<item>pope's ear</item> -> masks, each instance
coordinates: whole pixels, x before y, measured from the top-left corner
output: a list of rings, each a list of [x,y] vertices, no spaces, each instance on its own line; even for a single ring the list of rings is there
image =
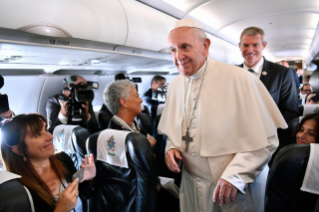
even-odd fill
[[[206,38],[205,38],[203,42],[204,48],[205,53],[208,54],[210,45],[211,43],[210,39]]]
[[[12,147],[12,151],[17,154],[21,156],[25,156],[24,155],[23,153],[19,151],[18,146],[19,145],[13,145]]]

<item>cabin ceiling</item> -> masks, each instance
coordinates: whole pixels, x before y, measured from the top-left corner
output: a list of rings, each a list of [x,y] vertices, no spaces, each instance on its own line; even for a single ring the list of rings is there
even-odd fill
[[[191,18],[200,22],[211,40],[210,56],[219,61],[235,65],[243,62],[238,46],[240,33],[245,27],[254,26],[262,28],[266,34],[267,46],[263,53],[266,58],[275,62],[282,60],[307,60],[307,66],[319,50],[319,36],[314,40],[314,35],[318,25],[319,17],[319,0],[270,0],[266,1],[256,0],[123,0],[97,0],[85,1],[63,0],[48,1],[38,0],[1,0],[0,15],[0,74],[13,75],[20,75],[25,71],[25,75],[52,74],[60,75],[76,73],[100,75],[112,75],[116,73],[125,72],[129,74],[175,74],[177,71],[168,52],[167,36],[171,27],[176,20],[183,18]],[[309,51],[310,45],[313,49]]]
[[[243,29],[252,26],[256,26],[264,30],[268,44],[264,51],[264,55],[272,61],[304,59],[308,56],[309,49],[319,20],[319,0],[269,0],[265,1],[257,0],[186,0],[138,0],[138,1],[174,17],[178,19],[185,18],[190,18],[198,20],[203,26],[206,31],[234,45],[238,45],[240,34]]]

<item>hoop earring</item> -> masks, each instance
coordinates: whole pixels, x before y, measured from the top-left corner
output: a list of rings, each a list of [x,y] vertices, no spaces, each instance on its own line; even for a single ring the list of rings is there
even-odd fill
[[[25,163],[27,160],[27,159],[24,155],[23,160]]]

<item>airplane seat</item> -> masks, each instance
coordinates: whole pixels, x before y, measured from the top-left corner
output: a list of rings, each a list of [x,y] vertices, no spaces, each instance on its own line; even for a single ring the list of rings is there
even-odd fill
[[[23,185],[15,176],[19,176],[14,174],[3,170],[4,171],[0,171],[0,212],[14,212],[19,211],[30,212],[34,212],[34,208],[32,207],[33,203],[33,201],[28,189],[24,186]]]
[[[152,106],[151,107],[151,118],[153,125],[154,123],[154,122],[157,116],[156,113],[157,115],[157,109],[158,105],[154,105]],[[154,127],[153,128],[154,130]]]
[[[80,165],[82,164],[82,158],[84,158],[87,152],[86,151],[86,140],[89,136],[90,135],[89,131],[85,128],[74,125],[59,125],[57,126],[56,126],[53,132],[53,142],[54,146],[57,151],[62,151],[68,154],[71,158],[74,163],[74,166],[78,169],[80,169]]]
[[[165,152],[167,137],[166,135],[162,135],[158,133],[157,129],[161,116],[160,114],[159,116],[157,116],[154,122],[154,132],[153,136],[156,140],[157,141],[153,148],[153,151],[156,155],[157,167],[158,175],[161,176],[171,178],[173,178],[175,183],[178,187],[180,186],[181,178],[181,173],[175,173],[170,171],[167,166],[165,162],[165,156],[166,152]]]
[[[303,116],[304,105],[299,105],[298,107],[299,113],[298,111],[298,116]]]
[[[165,104],[158,104],[160,105],[155,105],[151,107],[151,118],[153,126],[153,135],[154,137],[157,133],[157,128],[158,122],[157,124],[155,123],[157,118],[157,117],[161,115],[165,106]]]
[[[141,107],[142,105],[142,112],[145,113],[150,117],[150,113],[149,109],[146,105],[142,104]]]
[[[315,208],[313,211],[315,212],[319,212],[319,199],[318,197]]]
[[[318,199],[315,206],[314,212],[319,212],[319,197]]]
[[[148,134],[152,135],[153,130],[151,120],[149,116],[145,113],[142,112],[136,116],[136,120],[138,124],[141,128],[143,134]]]
[[[265,198],[265,212],[282,211],[313,211],[317,200],[319,196],[318,195],[302,191],[301,189],[303,182],[309,158],[310,152],[310,145],[294,144],[285,147],[280,150],[276,156],[273,162],[269,171],[266,187]]]
[[[299,116],[303,116],[313,113],[319,113],[319,104],[314,104],[310,105],[303,105],[299,106]]]
[[[108,128],[108,125],[113,116],[112,112],[109,110],[105,104],[103,104],[99,112],[98,116],[98,120],[100,125],[100,129],[103,130]]]
[[[290,144],[296,144],[296,142],[295,137],[298,129],[297,129],[300,119],[300,117],[298,117],[293,119],[288,122],[288,129],[282,131],[282,135],[283,134],[281,141],[280,139],[279,149]]]
[[[90,200],[90,211],[100,212],[104,211],[147,212],[151,212],[155,211],[156,201],[156,185],[157,181],[156,168],[156,164],[152,149],[148,141],[145,136],[139,133],[135,133],[134,132],[108,129],[92,134],[87,141],[87,149],[88,153],[93,153],[97,171],[95,180],[97,184],[95,195]]]

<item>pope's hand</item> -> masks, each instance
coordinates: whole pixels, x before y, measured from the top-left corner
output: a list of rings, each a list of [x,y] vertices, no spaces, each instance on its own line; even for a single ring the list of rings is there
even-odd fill
[[[221,206],[225,204],[230,201],[232,202],[233,201],[235,197],[237,192],[237,188],[227,181],[221,178],[218,181],[214,191],[213,198],[213,202],[214,202],[218,201]]]
[[[180,154],[179,150],[175,149],[170,149],[166,154],[165,156],[165,160],[169,170],[173,172],[175,172],[179,173],[180,171],[180,169],[178,165],[176,160],[182,160],[181,154]]]

